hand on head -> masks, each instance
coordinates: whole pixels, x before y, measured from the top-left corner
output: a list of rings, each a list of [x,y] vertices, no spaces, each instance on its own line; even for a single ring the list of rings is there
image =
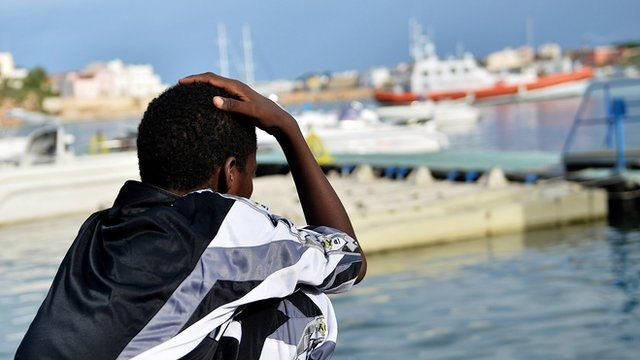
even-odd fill
[[[276,136],[288,128],[293,126],[297,126],[295,119],[277,104],[253,90],[247,85],[237,80],[229,79],[210,72],[201,74],[189,76],[179,80],[179,84],[187,84],[197,82],[208,83],[212,85],[224,89],[235,98],[227,98],[216,96],[212,101],[217,108],[226,111],[242,114],[247,116],[255,120],[255,125],[268,133]]]
[[[197,82],[204,82],[223,89],[235,98],[225,98],[217,96],[212,100],[213,104],[221,110],[242,114],[254,120],[257,127],[275,136],[280,144],[286,157],[292,174],[307,223],[332,227],[341,230],[355,239],[355,233],[343,205],[312,154],[294,118],[274,102],[258,93],[242,82],[222,77],[212,73],[205,73],[187,77],[180,80],[180,84],[187,84]],[[362,266],[356,282],[360,281],[366,273],[366,259],[362,251]]]

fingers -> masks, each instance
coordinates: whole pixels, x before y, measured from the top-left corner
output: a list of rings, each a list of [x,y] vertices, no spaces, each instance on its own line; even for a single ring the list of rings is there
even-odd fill
[[[252,116],[253,112],[251,105],[245,102],[234,99],[217,96],[213,98],[213,103],[217,108],[221,110],[230,112],[239,113]]]

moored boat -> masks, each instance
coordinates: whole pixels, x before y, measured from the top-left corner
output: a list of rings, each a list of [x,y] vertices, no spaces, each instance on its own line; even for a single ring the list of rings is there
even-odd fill
[[[444,101],[440,102],[426,101],[415,101],[407,105],[399,105],[381,106],[376,109],[378,115],[381,121],[394,124],[407,124],[422,123],[428,121],[432,121],[438,129],[454,126],[475,124],[480,118],[480,111],[475,107],[464,102],[456,101]]]
[[[592,68],[586,67],[577,68],[571,71],[539,76],[534,72],[528,71],[521,74],[492,74],[477,63],[472,54],[467,53],[460,57],[454,58],[440,59],[436,53],[435,46],[428,37],[424,35],[419,25],[412,23],[412,56],[414,60],[409,87],[409,91],[378,90],[374,92],[374,96],[377,101],[384,104],[406,104],[420,100],[429,100],[438,101],[447,100],[466,99],[470,102],[475,101],[490,100],[498,98],[533,99],[561,95],[579,95],[583,92],[587,82],[595,76]]]
[[[400,125],[381,122],[375,112],[364,108],[361,104],[354,102],[347,108],[332,112],[307,111],[294,116],[300,125],[302,131],[308,142],[320,152],[347,154],[404,153],[423,153],[436,152],[448,147],[449,143],[446,135],[438,131],[435,123]],[[276,150],[279,146],[273,137],[261,131],[258,131],[258,145],[259,151]]]

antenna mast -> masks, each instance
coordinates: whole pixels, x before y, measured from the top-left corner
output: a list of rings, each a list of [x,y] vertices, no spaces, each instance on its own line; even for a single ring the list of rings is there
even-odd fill
[[[435,50],[435,46],[432,40],[434,40],[428,36],[425,36],[421,25],[413,17],[409,21],[410,52],[411,55],[415,62],[417,61],[429,58],[433,58],[437,57]]]
[[[224,23],[217,23],[218,41],[219,60],[220,70],[220,75],[226,77],[230,77],[229,68],[229,64],[227,48],[227,44],[226,29]]]
[[[526,41],[528,46],[532,49],[534,49],[534,23],[532,18],[527,16],[526,21]]]
[[[252,44],[251,33],[249,25],[245,24],[242,30],[243,39],[244,61],[245,82],[248,84],[253,84],[255,79],[254,78],[254,70],[253,57]]]

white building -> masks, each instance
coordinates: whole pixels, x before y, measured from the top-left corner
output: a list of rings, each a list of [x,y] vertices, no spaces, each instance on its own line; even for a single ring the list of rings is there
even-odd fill
[[[559,60],[562,56],[562,50],[559,44],[553,43],[546,43],[538,46],[538,56],[543,59],[554,60]]]
[[[11,53],[7,52],[0,52],[0,80],[16,80],[20,81],[26,77],[28,73],[27,69],[17,67],[15,66],[13,57]]]
[[[391,71],[385,67],[376,67],[369,70],[369,77],[370,85],[374,88],[378,89],[382,88],[387,85],[389,85],[392,81]]]
[[[487,69],[492,72],[506,71],[521,68],[531,63],[534,59],[535,54],[531,48],[527,46],[524,46],[518,49],[508,48],[489,54],[486,59]]]
[[[275,94],[280,94],[292,92],[299,83],[300,85],[300,81],[295,81],[280,79],[281,80],[276,80],[265,82],[254,83],[250,85],[253,89],[263,95],[268,96]]]
[[[121,60],[117,59],[104,63],[93,63],[89,65],[82,71],[68,73],[62,78],[62,82],[59,86],[62,96],[85,99],[104,98],[120,98],[124,97],[143,98],[150,98],[156,96],[168,87],[161,82],[160,77],[154,73],[152,65],[132,65],[124,64]]]

